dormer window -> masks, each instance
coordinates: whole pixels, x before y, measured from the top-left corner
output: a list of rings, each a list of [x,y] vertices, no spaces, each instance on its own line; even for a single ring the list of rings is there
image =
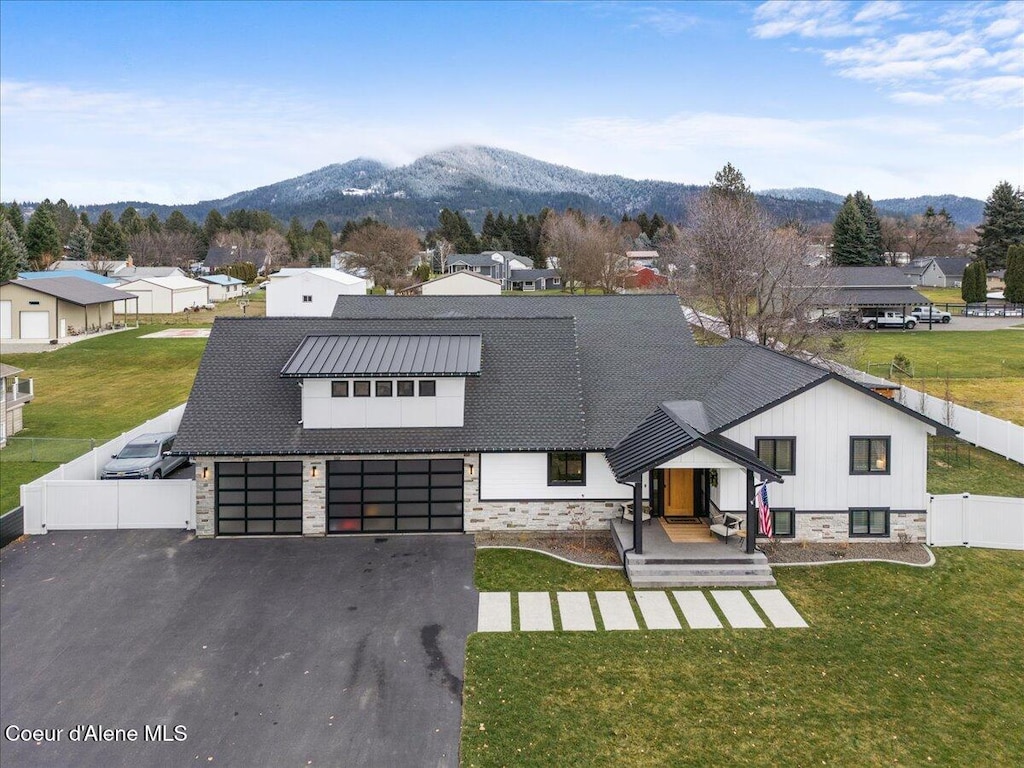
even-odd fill
[[[436,382],[432,380],[421,380],[419,383],[419,397],[435,397],[436,393]]]
[[[349,397],[349,381],[332,381],[331,386],[331,397]]]
[[[353,395],[358,398],[363,397],[370,397],[370,381],[355,381],[353,384]]]
[[[375,382],[375,396],[379,398],[384,397],[392,397],[392,387],[393,383],[389,380]]]
[[[415,382],[411,380],[401,380],[397,382],[397,397],[413,397],[415,394]]]

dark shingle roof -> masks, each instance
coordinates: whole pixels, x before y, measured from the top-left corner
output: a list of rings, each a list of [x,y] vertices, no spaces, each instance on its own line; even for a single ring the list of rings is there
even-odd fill
[[[479,375],[481,367],[481,337],[477,335],[408,335],[400,336],[392,335],[348,336],[307,336],[282,369],[281,375],[296,378],[323,378],[335,376],[356,376],[379,377],[402,375],[411,376],[456,376]]]
[[[52,277],[54,278],[26,281],[17,281],[17,285],[81,306],[86,306],[134,298],[131,294],[76,277]]]
[[[575,449],[586,443],[576,353],[576,334],[572,318],[535,317],[512,324],[502,319],[389,319],[343,320],[300,318],[218,318],[213,327],[179,430],[174,450],[199,455],[321,454],[491,450],[498,451]],[[466,378],[464,427],[349,429],[303,429],[299,381],[279,375],[291,355],[308,335],[358,335],[363,334],[481,335],[481,367],[485,375]],[[388,296],[396,305],[411,300]]]
[[[914,289],[906,286],[906,288],[847,288],[836,290],[831,297],[830,306],[868,306],[872,307],[887,306],[897,307],[904,306],[911,306],[930,303],[929,299]]]
[[[946,277],[962,277],[966,267],[974,261],[969,257],[937,257],[933,260]]]
[[[838,288],[867,288],[912,286],[913,284],[899,267],[854,267],[848,266],[846,267],[837,267],[832,270],[832,275]]]
[[[522,269],[520,270],[511,270],[509,278],[512,282],[521,281],[533,281],[542,278],[558,277],[558,270],[550,269]]]

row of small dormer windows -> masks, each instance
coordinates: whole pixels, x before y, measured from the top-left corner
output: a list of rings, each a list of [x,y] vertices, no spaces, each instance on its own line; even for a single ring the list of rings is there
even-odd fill
[[[436,393],[436,380],[399,380],[395,382],[388,380],[378,380],[373,382],[366,380],[358,380],[350,382],[345,380],[331,382],[331,397],[371,397],[371,388],[375,397],[393,397],[396,391],[398,397],[414,397],[418,386],[418,397],[434,397]]]

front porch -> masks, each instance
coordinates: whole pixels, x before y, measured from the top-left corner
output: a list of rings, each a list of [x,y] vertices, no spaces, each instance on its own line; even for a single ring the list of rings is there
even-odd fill
[[[616,519],[611,522],[611,530],[614,544],[625,565],[626,574],[634,588],[697,587],[716,586],[768,587],[776,584],[766,556],[761,552],[746,553],[741,539],[738,543],[732,536],[724,540],[713,534],[702,523],[698,524],[708,533],[707,541],[686,541],[674,544],[663,526],[662,518],[656,517],[642,523],[643,551],[641,555],[633,551],[634,522]]]

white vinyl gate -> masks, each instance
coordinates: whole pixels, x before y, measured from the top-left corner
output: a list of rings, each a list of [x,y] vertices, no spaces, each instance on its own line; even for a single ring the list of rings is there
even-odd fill
[[[128,442],[141,434],[176,431],[185,407],[181,405],[155,418],[28,484],[21,486],[21,502],[24,509],[24,531],[28,534],[43,534],[53,530],[85,530],[146,528],[195,529],[195,481],[187,479],[135,480],[96,480],[103,465]]]
[[[1018,498],[954,494],[930,497],[927,519],[928,531],[927,535],[928,543],[933,546],[969,546],[989,548],[1024,550],[1024,499]]]

